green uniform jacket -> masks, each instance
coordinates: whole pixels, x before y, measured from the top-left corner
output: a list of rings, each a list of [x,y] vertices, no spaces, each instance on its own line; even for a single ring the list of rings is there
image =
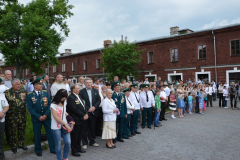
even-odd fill
[[[17,92],[14,91],[13,88],[9,88],[11,89],[5,91],[5,96],[9,104],[9,112],[8,110],[7,114],[13,114],[18,113],[25,114],[26,112],[26,108],[25,103],[26,105],[26,91],[25,89],[21,87],[19,91]]]
[[[34,89],[33,91],[28,93],[27,96],[27,105],[28,109],[31,114],[32,123],[33,122],[40,122],[39,119],[41,116],[46,115],[48,120],[50,118],[51,114],[50,108],[51,100],[49,95],[47,91],[45,90],[40,91],[41,97],[39,98]]]
[[[126,101],[125,96],[122,92],[118,93],[120,94],[120,97],[118,97],[116,92],[114,90],[112,97],[112,98],[115,102],[116,105],[120,112],[120,115],[119,113],[118,118],[122,118],[125,117],[125,116],[127,113]]]
[[[161,110],[161,103],[160,98],[157,94],[155,97],[155,109],[159,110],[160,108]]]

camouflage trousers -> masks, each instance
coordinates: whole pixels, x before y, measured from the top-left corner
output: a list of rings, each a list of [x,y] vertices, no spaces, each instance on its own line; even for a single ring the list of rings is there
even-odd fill
[[[9,138],[9,144],[11,148],[11,149],[19,147],[18,146],[22,146],[24,145],[25,136],[26,120],[26,113],[15,113],[13,114],[7,114],[6,117],[6,125],[8,126]],[[17,147],[17,137],[16,132],[18,135],[18,145]]]

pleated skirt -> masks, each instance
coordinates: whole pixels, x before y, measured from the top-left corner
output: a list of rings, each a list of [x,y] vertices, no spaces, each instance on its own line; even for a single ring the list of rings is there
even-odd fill
[[[116,121],[104,121],[103,124],[103,128],[102,139],[111,139],[116,138]]]

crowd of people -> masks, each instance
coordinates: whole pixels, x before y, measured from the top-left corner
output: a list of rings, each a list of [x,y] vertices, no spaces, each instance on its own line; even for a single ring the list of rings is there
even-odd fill
[[[101,136],[101,138],[106,140],[106,148],[111,149],[117,148],[116,142],[124,142],[124,140],[142,133],[138,131],[139,119],[142,129],[162,126],[162,121],[166,121],[165,115],[166,109],[170,109],[171,118],[175,119],[175,112],[177,109],[179,118],[183,118],[188,114],[198,113],[203,115],[206,107],[213,106],[211,101],[216,101],[219,96],[219,107],[227,108],[227,101],[230,94],[231,107],[237,107],[237,100],[240,94],[239,83],[232,82],[231,86],[221,83],[215,84],[214,80],[211,82],[190,80],[186,81],[176,80],[171,83],[167,81],[162,81],[160,77],[153,82],[149,82],[147,77],[144,82],[119,80],[116,75],[111,83],[103,80],[79,77],[78,83],[72,83],[71,80],[64,79],[61,74],[56,74],[55,81],[52,85],[49,82],[49,77],[45,74],[41,77],[32,76],[28,81],[24,79],[20,81],[16,78],[12,79],[11,73],[8,69],[5,73],[4,77],[0,77],[0,98],[1,102],[0,113],[0,159],[4,159],[4,130],[7,142],[10,146],[13,153],[17,153],[17,148],[28,149],[24,144],[25,139],[26,119],[26,111],[30,114],[33,127],[35,150],[36,156],[42,156],[41,139],[41,129],[44,125],[51,154],[56,154],[57,160],[67,160],[70,149],[73,156],[79,157],[81,153],[86,153],[88,146],[99,147],[99,145],[96,141],[96,136]],[[64,141],[63,155],[61,151],[61,137]]]

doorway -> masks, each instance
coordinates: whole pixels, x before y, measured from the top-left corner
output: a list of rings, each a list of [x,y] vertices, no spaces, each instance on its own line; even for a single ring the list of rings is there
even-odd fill
[[[144,78],[148,78],[149,83],[150,82],[154,82],[155,78],[155,76],[147,76]]]
[[[240,72],[237,72],[233,73],[229,73],[229,85],[233,82],[240,81]]]
[[[197,79],[203,80],[204,79],[206,81],[210,80],[209,79],[209,78],[208,74],[198,74],[197,77]]]
[[[181,75],[172,75],[174,76],[170,76],[170,82],[176,81],[177,79],[177,81],[180,80],[181,80]]]

